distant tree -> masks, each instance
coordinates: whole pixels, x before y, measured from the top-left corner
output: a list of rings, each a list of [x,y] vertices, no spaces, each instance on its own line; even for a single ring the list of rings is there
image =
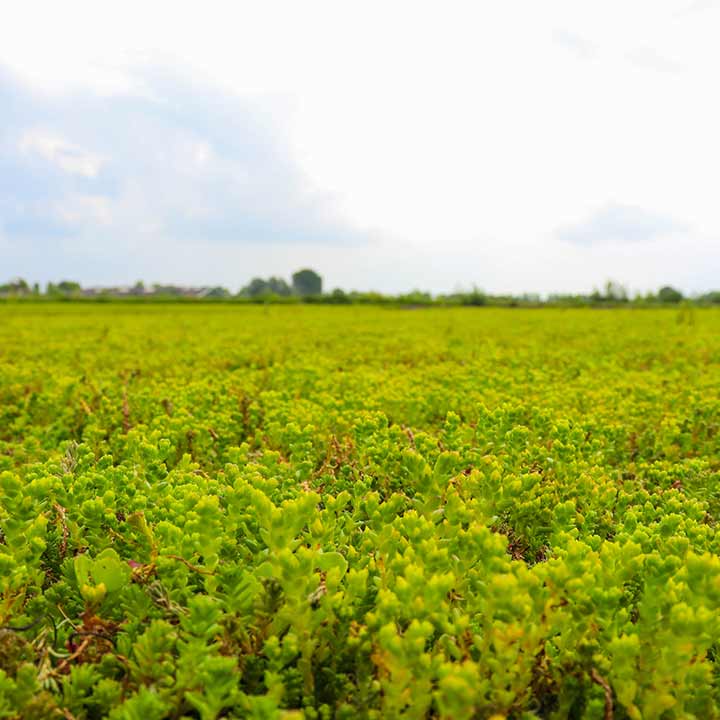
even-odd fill
[[[141,280],[137,281],[130,291],[130,294],[134,295],[141,296],[145,294],[145,287],[144,282]]]
[[[621,284],[611,280],[608,280],[605,285],[605,292],[604,296],[607,301],[623,302],[628,300],[628,294],[626,289]]]
[[[547,299],[547,304],[555,306],[559,306],[578,307],[586,305],[590,301],[594,301],[594,294],[589,296],[568,294],[550,294]]]
[[[523,304],[532,305],[540,305],[542,301],[540,295],[537,293],[524,293],[519,296],[518,300]]]
[[[322,294],[322,277],[314,271],[310,269],[302,269],[292,275],[292,285],[294,293],[301,296],[319,295]]]
[[[703,303],[720,304],[720,291],[711,291],[704,294],[699,297],[699,301]]]
[[[243,297],[257,297],[269,293],[270,291],[269,285],[267,281],[261,278],[256,277],[251,280],[250,283],[241,289],[239,294]]]
[[[342,288],[334,288],[328,298],[331,303],[336,304],[348,304],[352,301],[350,297]]]
[[[627,290],[621,284],[609,279],[605,284],[603,292],[595,288],[588,298],[591,303],[616,303],[629,301]]]
[[[658,292],[657,298],[660,302],[669,304],[678,303],[683,300],[683,295],[681,292],[670,286],[663,286]]]
[[[49,295],[56,294],[69,296],[68,295],[80,294],[81,286],[78,282],[72,281],[64,280],[56,284],[48,283],[48,287],[47,291]]]
[[[0,285],[0,294],[7,295],[25,295],[30,293],[30,286],[23,278],[16,278],[8,283]]]
[[[408,293],[402,294],[397,296],[397,301],[403,305],[427,305],[432,303],[432,297],[429,293],[416,289]]]
[[[483,306],[487,304],[487,295],[480,289],[474,286],[471,292],[463,293],[462,292],[460,301],[462,305],[475,306]]]
[[[267,281],[268,290],[272,293],[281,296],[290,296],[292,293],[292,289],[288,283],[283,278],[277,277],[270,277]]]
[[[205,294],[205,297],[212,298],[225,298],[230,297],[230,292],[226,288],[219,286],[210,288]]]

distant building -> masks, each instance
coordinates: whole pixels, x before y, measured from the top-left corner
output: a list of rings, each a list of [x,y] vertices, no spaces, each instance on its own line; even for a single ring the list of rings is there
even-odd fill
[[[133,297],[174,297],[183,298],[230,297],[230,292],[226,289],[218,286],[214,287],[198,287],[155,284],[149,288],[139,283],[133,286],[111,286],[105,287],[99,286],[82,289],[82,295],[89,298],[100,297],[126,298]]]

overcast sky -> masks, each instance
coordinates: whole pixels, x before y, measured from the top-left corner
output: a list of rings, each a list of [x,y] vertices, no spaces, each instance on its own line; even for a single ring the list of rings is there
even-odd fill
[[[720,287],[720,102],[718,98],[720,3],[706,0],[438,2],[296,2],[35,2],[24,0],[5,9],[0,27],[0,282],[20,274],[32,282],[75,278],[85,285],[166,282],[226,285],[234,290],[256,275],[287,275],[304,265],[318,269],[329,287],[398,291],[418,288],[439,292],[475,285],[492,292],[586,291],[612,278],[637,291],[669,283],[691,292]]]

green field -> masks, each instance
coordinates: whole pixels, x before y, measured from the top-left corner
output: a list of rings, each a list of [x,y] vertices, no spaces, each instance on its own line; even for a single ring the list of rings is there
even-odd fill
[[[712,718],[720,715],[720,313],[713,309],[621,310],[386,309],[367,307],[51,304],[0,304],[0,718],[356,718]]]

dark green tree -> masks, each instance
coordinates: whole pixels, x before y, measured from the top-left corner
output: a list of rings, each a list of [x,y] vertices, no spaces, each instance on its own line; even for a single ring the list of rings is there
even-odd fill
[[[663,286],[658,292],[658,300],[662,303],[667,303],[672,304],[681,302],[683,299],[683,294],[676,289],[670,286]]]
[[[328,299],[331,303],[336,304],[348,304],[352,301],[350,297],[343,289],[339,288],[335,288],[330,294]]]
[[[292,275],[292,285],[294,293],[301,296],[322,295],[322,277],[317,273],[311,269],[303,269],[296,272]]]
[[[80,293],[81,289],[80,283],[73,281],[64,280],[55,285],[48,283],[48,294],[57,294],[69,296],[70,295],[76,295]]]
[[[271,293],[281,296],[288,296],[292,294],[292,289],[284,278],[276,277],[270,277],[267,282],[268,288]]]
[[[720,291],[711,291],[704,294],[699,298],[700,302],[716,304],[720,304]]]
[[[214,286],[216,287],[209,288],[203,297],[212,298],[227,298],[231,295],[230,291],[225,288],[221,286]]]
[[[241,289],[239,294],[243,297],[256,297],[269,293],[270,289],[267,281],[261,278],[257,277],[251,280],[250,283]]]

